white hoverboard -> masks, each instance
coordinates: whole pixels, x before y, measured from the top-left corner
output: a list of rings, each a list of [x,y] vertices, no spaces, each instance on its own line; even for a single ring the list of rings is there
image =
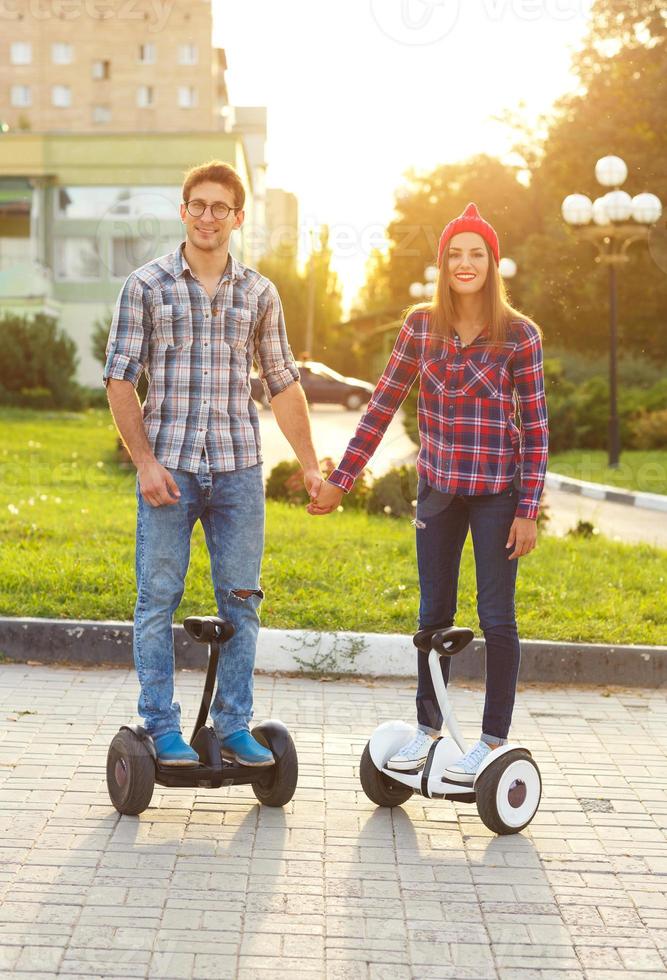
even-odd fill
[[[472,785],[450,781],[445,774],[445,769],[467,752],[468,747],[462,736],[450,705],[439,662],[439,656],[452,656],[467,647],[474,637],[471,629],[452,627],[438,630],[421,630],[414,636],[414,644],[429,655],[429,666],[444,724],[452,737],[439,737],[434,741],[422,768],[406,771],[387,769],[388,760],[415,737],[416,728],[401,721],[391,721],[380,725],[373,733],[362,754],[360,765],[360,778],[363,790],[370,800],[380,806],[389,807],[402,805],[416,792],[427,798],[453,800],[468,803],[475,802],[481,821],[493,832],[500,835],[517,833],[528,825],[538,809],[542,788],[540,772],[528,749],[514,742],[501,746],[488,755],[479,768]]]

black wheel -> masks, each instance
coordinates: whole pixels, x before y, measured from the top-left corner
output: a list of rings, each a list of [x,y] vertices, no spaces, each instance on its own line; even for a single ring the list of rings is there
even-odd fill
[[[413,792],[411,788],[397,781],[396,782],[377,769],[371,756],[368,742],[362,754],[360,762],[360,779],[362,787],[367,797],[378,806],[391,807],[399,806],[405,802],[412,796]]]
[[[285,806],[293,797],[296,789],[298,778],[298,758],[294,742],[287,729],[282,729],[280,733],[280,752],[272,745],[267,733],[260,728],[253,729],[252,734],[256,740],[274,752],[275,764],[271,767],[266,769],[258,779],[252,783],[254,793],[259,802],[266,806],[279,807]]]
[[[128,730],[121,730],[113,739],[109,747],[106,770],[108,791],[113,805],[123,815],[138,815],[148,807],[152,797],[155,779],[155,766],[154,761],[147,747],[138,737]]]
[[[541,777],[539,769],[529,753],[517,748],[503,755],[482,772],[475,785],[476,801],[479,816],[487,828],[499,835],[516,834],[528,825],[537,811],[541,796]]]

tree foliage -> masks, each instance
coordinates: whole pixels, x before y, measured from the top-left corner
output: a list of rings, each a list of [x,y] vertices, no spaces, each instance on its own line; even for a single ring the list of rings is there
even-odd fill
[[[608,277],[606,268],[595,262],[596,250],[565,225],[560,211],[563,198],[571,192],[587,193],[592,199],[606,192],[594,179],[595,161],[609,153],[624,157],[630,171],[624,188],[633,195],[647,190],[659,195],[667,211],[667,101],[665,93],[667,74],[667,25],[664,4],[649,0],[594,0],[588,33],[572,64],[579,84],[556,103],[550,116],[531,128],[517,111],[507,111],[502,119],[516,132],[512,165],[484,156],[438,167],[430,175],[409,175],[408,189],[396,201],[396,216],[389,226],[390,254],[386,266],[370,270],[376,282],[366,286],[360,297],[361,305],[387,286],[397,305],[409,303],[409,282],[422,279],[424,267],[433,261],[441,228],[473,199],[498,230],[502,254],[511,256],[518,264],[518,276],[509,283],[513,302],[543,326],[546,344],[594,353],[608,348]],[[645,243],[630,245],[630,260],[618,273],[620,341],[623,349],[663,363],[667,358],[667,235],[664,215]]]

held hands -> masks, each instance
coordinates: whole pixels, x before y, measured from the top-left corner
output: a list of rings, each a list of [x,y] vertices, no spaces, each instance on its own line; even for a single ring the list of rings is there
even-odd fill
[[[526,518],[515,518],[511,526],[507,543],[506,544],[506,550],[513,547],[513,551],[508,556],[508,560],[520,557],[527,554],[535,548],[537,539],[537,521]]]
[[[310,504],[306,508],[311,515],[318,516],[322,516],[328,514],[337,509],[340,504],[344,494],[344,490],[327,481],[322,483],[316,499],[312,499]]]
[[[311,503],[315,501],[323,483],[323,477],[319,467],[304,470],[303,478],[305,487],[311,499]]]

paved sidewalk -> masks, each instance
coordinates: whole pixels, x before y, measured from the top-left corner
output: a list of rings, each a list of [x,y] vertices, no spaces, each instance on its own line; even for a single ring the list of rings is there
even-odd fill
[[[107,745],[121,722],[134,718],[137,689],[134,673],[126,670],[79,670],[5,663],[0,670],[0,974],[24,978],[103,977],[377,980],[420,978],[544,980],[664,980],[667,970],[667,706],[663,691],[520,687],[512,734],[532,747],[546,786],[539,814],[523,834],[499,839],[489,834],[470,805],[413,799],[393,812],[374,808],[360,790],[355,768],[368,734],[380,720],[412,716],[413,692],[411,682],[325,682],[259,676],[256,687],[256,717],[277,715],[293,728],[302,774],[295,799],[284,811],[259,808],[248,787],[196,792],[157,787],[151,807],[139,818],[120,818],[107,799],[104,771]],[[466,736],[475,737],[483,705],[481,686],[459,684],[452,697]],[[177,690],[189,731],[204,675],[195,671],[178,673]]]

